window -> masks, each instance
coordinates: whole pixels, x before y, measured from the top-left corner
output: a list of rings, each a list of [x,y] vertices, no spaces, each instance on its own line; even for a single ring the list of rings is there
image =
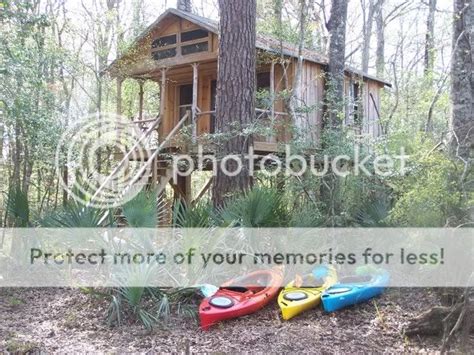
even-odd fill
[[[175,34],[159,37],[153,40],[151,45],[152,57],[155,60],[161,60],[181,55],[184,56],[202,52],[209,52],[209,32],[203,29],[198,29],[184,32],[179,35]]]
[[[203,42],[201,43],[200,43],[184,46],[181,49],[181,51],[182,55],[187,55],[195,53],[204,52],[208,51],[208,42]]]
[[[257,74],[256,81],[257,85],[256,100],[256,106],[257,108],[266,110],[270,108],[272,104],[270,94],[270,87],[271,83],[270,78],[270,72],[262,72]]]
[[[166,36],[155,39],[152,43],[152,49],[156,49],[156,48],[168,46],[173,45],[177,43],[177,35],[168,35],[170,36]]]
[[[257,90],[264,89],[270,89],[270,72],[264,72],[260,73],[257,73]]]
[[[361,124],[361,120],[360,109],[361,109],[360,104],[361,104],[360,99],[360,84],[358,83],[353,83],[352,85],[351,96],[353,108],[352,106],[352,112],[353,120],[354,124],[359,125]]]
[[[171,48],[169,49],[161,50],[153,52],[152,51],[152,55],[153,59],[158,60],[174,57],[176,56],[176,48]]]
[[[185,42],[192,41],[203,38],[207,38],[209,34],[208,31],[203,30],[201,29],[197,29],[199,30],[195,30],[181,33],[181,42]]]
[[[192,106],[193,92],[193,85],[183,85],[179,86],[179,119],[183,117],[186,113],[186,111],[191,110]]]

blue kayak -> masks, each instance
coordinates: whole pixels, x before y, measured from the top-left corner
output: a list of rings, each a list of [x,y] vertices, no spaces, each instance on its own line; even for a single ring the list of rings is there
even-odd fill
[[[388,272],[381,270],[379,272],[365,275],[354,275],[341,278],[338,283],[329,288],[323,292],[321,297],[324,310],[328,312],[332,312],[342,308],[366,301],[381,294],[389,282],[390,277]]]

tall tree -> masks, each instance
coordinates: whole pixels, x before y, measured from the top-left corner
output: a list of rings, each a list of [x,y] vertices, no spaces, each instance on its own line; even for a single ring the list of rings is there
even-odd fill
[[[368,13],[367,10],[367,4],[365,0],[361,0],[361,4],[363,17],[363,21],[362,56],[362,70],[367,73],[369,68],[370,52],[370,44],[372,36],[372,29],[374,20],[374,16],[377,4],[377,0],[369,0],[368,5]]]
[[[384,5],[384,0],[378,0],[377,5],[375,11],[376,35],[376,75],[383,78],[385,69],[385,30],[384,11],[383,13]]]
[[[330,37],[329,52],[329,61],[328,66],[326,96],[325,102],[327,106],[327,110],[326,114],[328,122],[331,127],[338,127],[342,121],[341,116],[344,111],[344,79],[345,57],[345,43],[347,15],[348,2],[345,0],[333,0],[329,20],[327,24]]]
[[[293,91],[290,102],[290,111],[296,125],[299,129],[307,130],[304,120],[304,115],[300,112],[298,112],[298,107],[301,106],[302,92],[303,57],[303,52],[306,32],[308,5],[306,0],[299,0],[298,29],[298,57],[293,84]]]
[[[250,139],[241,132],[252,122],[255,114],[256,66],[256,0],[219,0],[220,21],[219,28],[219,57],[218,62],[216,123],[217,131],[227,135],[222,147],[224,154],[239,154],[243,157],[248,151]],[[243,168],[241,172],[235,176],[228,176],[219,168],[213,185],[213,201],[216,206],[222,205],[227,197],[237,191],[245,191],[253,184],[249,172],[248,162],[244,160]],[[228,161],[227,167],[229,171],[235,171],[238,164],[234,161]]]
[[[178,0],[177,3],[177,8],[180,10],[188,12],[192,12],[192,7],[191,0]]]
[[[435,50],[434,37],[435,19],[435,15],[437,0],[429,0],[429,4],[428,15],[426,25],[427,26],[426,33],[425,45],[424,62],[424,71],[425,75],[431,76],[434,68],[434,60]]]
[[[452,143],[453,153],[467,162],[469,159],[470,153],[474,147],[474,62],[473,56],[474,40],[474,6],[472,0],[454,0],[453,44],[453,55],[451,72],[452,80],[452,102],[453,106],[452,119],[453,134]]]

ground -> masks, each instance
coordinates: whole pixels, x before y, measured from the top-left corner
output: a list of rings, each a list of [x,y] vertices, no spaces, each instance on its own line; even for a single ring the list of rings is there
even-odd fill
[[[438,298],[433,291],[418,289],[392,289],[374,301],[327,315],[319,308],[305,313],[290,321],[282,321],[275,303],[256,314],[220,324],[208,331],[200,330],[196,322],[178,320],[147,333],[139,324],[127,324],[110,329],[104,322],[107,303],[102,300],[94,299],[77,289],[0,289],[0,351],[23,352],[33,351],[56,352],[104,352],[111,353],[156,351],[161,352],[214,352],[219,351],[304,352],[395,352],[430,352],[439,351],[440,345],[439,337],[407,339],[403,334],[403,328],[410,318],[438,303]]]

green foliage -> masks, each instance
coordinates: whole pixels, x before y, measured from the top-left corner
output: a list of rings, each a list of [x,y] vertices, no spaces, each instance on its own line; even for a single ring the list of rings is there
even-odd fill
[[[62,208],[56,211],[54,211],[46,215],[39,223],[42,227],[57,228],[92,228],[113,226],[115,223],[113,219],[113,210],[103,210],[85,206],[74,201],[70,201]]]
[[[281,194],[277,190],[263,187],[256,187],[242,195],[230,200],[226,204],[224,208],[220,211],[219,215],[221,222],[224,226],[262,227],[273,227],[284,226],[289,217]]]
[[[356,222],[362,227],[387,227],[388,225],[386,220],[389,214],[390,210],[390,206],[389,202],[385,199],[378,199],[376,200],[370,201],[364,206],[362,206],[356,214]]]
[[[296,228],[311,228],[322,227],[324,222],[324,218],[319,209],[311,202],[307,202],[297,208],[293,208],[291,214],[288,226]]]
[[[390,219],[392,223],[398,226],[423,227],[441,227],[445,225],[454,209],[456,205],[460,204],[460,193],[457,188],[457,183],[451,180],[450,176],[454,169],[453,163],[440,153],[433,153],[429,156],[420,158],[412,167],[412,169],[405,181],[400,181],[396,187],[396,191],[398,198],[393,210],[390,215]]]
[[[197,288],[185,288],[168,289],[156,288],[132,287],[121,287],[112,290],[111,294],[95,293],[110,299],[110,303],[107,312],[107,324],[110,326],[121,325],[125,316],[132,316],[148,330],[150,330],[158,325],[167,323],[173,313],[177,316],[196,320],[197,316]]]
[[[122,212],[127,222],[128,226],[138,228],[155,228],[157,224],[159,205],[157,199],[157,195],[156,191],[151,191],[141,190],[134,198],[123,205]]]
[[[440,148],[436,148],[437,144],[420,133],[416,138],[400,135],[394,135],[393,140],[388,142],[387,147],[400,146],[405,146],[409,155],[406,175],[401,177],[391,179],[390,183],[394,191],[395,203],[389,217],[390,223],[397,226],[412,227],[441,227],[447,224],[448,219],[456,215],[456,209],[462,208],[461,193],[458,183],[460,172],[456,162],[452,161]]]
[[[11,220],[11,224],[15,227],[28,227],[30,224],[30,211],[28,198],[27,194],[18,187],[14,185],[8,192],[6,207],[7,215]]]
[[[182,228],[208,228],[214,226],[216,222],[216,218],[212,204],[208,202],[202,201],[192,206],[186,206],[183,201],[179,200],[175,205],[173,211],[173,225]]]

